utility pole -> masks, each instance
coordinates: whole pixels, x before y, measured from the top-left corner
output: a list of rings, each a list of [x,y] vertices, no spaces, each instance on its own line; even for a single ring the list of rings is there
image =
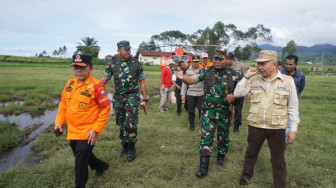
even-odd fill
[[[322,53],[322,57],[321,68],[321,72],[322,70],[323,61],[324,51],[324,46],[326,45],[323,45]]]

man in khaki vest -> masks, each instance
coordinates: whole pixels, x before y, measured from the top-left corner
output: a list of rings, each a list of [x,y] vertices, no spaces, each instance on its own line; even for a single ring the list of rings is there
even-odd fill
[[[275,187],[286,187],[286,164],[284,156],[285,146],[285,130],[287,125],[288,115],[290,119],[290,130],[287,142],[290,144],[295,141],[297,127],[299,123],[298,100],[294,80],[289,76],[281,74],[277,69],[277,54],[275,51],[265,50],[259,53],[259,57],[254,61],[258,63],[257,68],[252,68],[248,70],[243,79],[239,82],[234,92],[235,97],[240,97],[244,96],[249,92],[251,92],[251,104],[248,118],[248,144],[245,159],[243,173],[239,183],[242,185],[247,185],[249,180],[253,175],[254,167],[256,163],[259,152],[265,139],[266,138],[270,149],[273,174],[273,182]],[[255,75],[259,71],[261,75]]]

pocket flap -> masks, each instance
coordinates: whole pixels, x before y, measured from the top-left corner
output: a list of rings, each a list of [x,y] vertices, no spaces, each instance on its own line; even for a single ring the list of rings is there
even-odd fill
[[[275,92],[276,94],[283,95],[284,96],[289,95],[289,91],[287,90],[282,90],[276,89]]]
[[[79,99],[79,101],[84,103],[89,104],[91,99],[91,97],[85,96],[84,95],[80,95],[78,99]]]
[[[258,107],[251,107],[249,111],[251,113],[258,113],[259,109]]]

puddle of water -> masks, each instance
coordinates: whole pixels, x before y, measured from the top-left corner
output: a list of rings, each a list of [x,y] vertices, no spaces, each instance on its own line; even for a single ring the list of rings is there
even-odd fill
[[[10,105],[11,104],[20,105],[20,106],[24,104],[24,101],[10,101],[8,102],[0,103],[0,106],[6,107]]]
[[[8,121],[12,123],[14,123],[19,126],[18,127],[23,129],[24,128],[32,127],[37,124],[40,125],[40,126],[28,135],[27,139],[35,140],[37,137],[39,133],[43,131],[53,123],[55,119],[57,113],[57,109],[54,110],[48,110],[44,112],[44,115],[37,117],[33,117],[26,113],[16,116],[15,115],[7,116],[0,114],[0,120],[4,121]],[[15,148],[9,152],[4,154],[1,154],[0,159],[0,171],[3,171],[14,166],[21,165],[25,163],[29,155],[30,150],[31,152],[31,147],[34,142],[33,141],[28,144],[24,146]]]
[[[22,129],[35,126],[33,125],[40,125],[39,127],[29,134],[27,139],[33,140],[28,144],[24,146],[17,147],[6,153],[2,153],[0,156],[0,171],[3,171],[15,166],[20,165],[25,165],[26,162],[29,156],[30,151],[33,144],[39,133],[43,131],[53,123],[55,119],[57,113],[57,109],[53,110],[46,110],[43,115],[37,117],[33,117],[26,113],[19,115],[13,115],[5,116],[2,114],[0,114],[0,120],[4,121],[8,121],[11,123],[15,123],[18,127]],[[113,93],[108,93],[108,98],[112,101],[113,97]],[[57,104],[61,101],[53,98],[52,103]],[[113,105],[111,105],[111,115],[113,112]],[[18,101],[18,104],[23,104],[23,101]],[[144,97],[141,95],[141,100]],[[148,99],[151,96],[147,96]]]

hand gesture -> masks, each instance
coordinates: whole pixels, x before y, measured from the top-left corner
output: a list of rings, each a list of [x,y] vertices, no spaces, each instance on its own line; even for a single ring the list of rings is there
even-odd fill
[[[246,77],[250,78],[251,77],[255,75],[258,71],[258,70],[255,66],[254,68],[250,68],[246,73],[246,75],[245,73]]]

